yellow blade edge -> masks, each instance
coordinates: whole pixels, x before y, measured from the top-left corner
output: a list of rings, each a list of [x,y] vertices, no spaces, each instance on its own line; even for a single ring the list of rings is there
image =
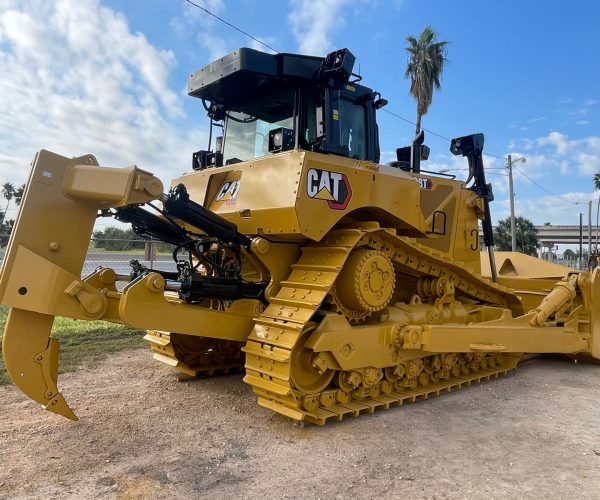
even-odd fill
[[[10,377],[18,388],[31,399],[43,405],[45,409],[73,420],[79,419],[66,402],[64,398],[57,388],[59,341],[50,337],[54,316],[34,312],[11,307],[6,324],[2,344],[2,348],[5,366]]]

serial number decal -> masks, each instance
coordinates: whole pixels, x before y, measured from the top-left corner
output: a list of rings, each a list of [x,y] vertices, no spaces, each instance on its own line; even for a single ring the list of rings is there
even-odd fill
[[[417,177],[417,180],[421,189],[430,190],[432,189],[432,183],[431,179]]]
[[[331,209],[342,210],[346,209],[352,195],[352,191],[349,180],[345,174],[336,172],[312,168],[307,171],[307,193],[310,198],[316,199],[325,200]]]
[[[229,205],[234,204],[238,194],[240,185],[240,180],[225,181],[217,193],[215,200],[217,202],[224,202]]]

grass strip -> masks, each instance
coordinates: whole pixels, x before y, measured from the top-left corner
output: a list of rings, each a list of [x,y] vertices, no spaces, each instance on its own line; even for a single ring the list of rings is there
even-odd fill
[[[52,336],[60,341],[59,373],[72,371],[85,362],[91,366],[106,358],[107,355],[124,349],[140,347],[147,343],[142,338],[145,331],[127,326],[101,321],[87,321],[56,317],[52,329]],[[11,382],[4,367],[3,358],[0,357],[0,386]],[[4,326],[7,318],[8,310],[7,306],[0,306],[0,332],[4,333]]]

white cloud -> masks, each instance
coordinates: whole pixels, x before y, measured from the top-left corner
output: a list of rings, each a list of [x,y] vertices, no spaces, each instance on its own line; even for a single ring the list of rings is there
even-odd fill
[[[508,148],[513,149],[520,148],[527,153],[528,165],[528,175],[532,166],[544,167],[544,171],[548,172],[555,168],[563,174],[577,172],[581,175],[587,176],[600,171],[600,136],[592,136],[576,139],[571,139],[566,135],[554,130],[546,136],[536,138],[511,141]],[[535,168],[532,174],[536,174]],[[535,155],[530,154],[535,151]]]
[[[513,173],[515,177],[521,176],[522,175],[521,171],[525,171],[527,176],[534,179],[545,176],[556,167],[558,167],[554,159],[543,154],[528,154],[526,155],[518,152],[512,154],[513,166]],[[521,157],[525,157],[525,163],[513,161]]]
[[[203,48],[205,48],[208,52],[207,57],[208,61],[213,61],[229,53],[231,50],[228,45],[228,42],[223,38],[207,32],[199,32],[197,36],[197,40]]]
[[[274,53],[271,49],[267,48],[263,43],[272,47],[274,46],[276,41],[274,37],[263,37],[257,36],[256,38],[261,41],[259,42],[254,40],[250,40],[249,47],[253,49],[263,51],[263,52]]]
[[[180,95],[169,87],[168,78],[176,62],[173,52],[155,48],[142,33],[132,33],[124,15],[100,5],[98,0],[28,0],[22,1],[0,0],[0,65],[3,74],[0,83],[0,178],[17,182],[25,181],[29,162],[36,150],[46,148],[67,156],[94,153],[103,164],[123,165],[133,163],[153,171],[165,181],[188,168],[191,153],[204,136],[200,131],[191,132],[179,124],[185,119]]]
[[[556,195],[548,195],[535,198],[528,197],[524,198],[520,197],[518,191],[516,194],[516,206],[515,211],[517,215],[522,215],[531,220],[536,224],[542,224],[549,221],[554,225],[567,224],[573,225],[578,223],[578,212],[584,212],[584,217],[587,216],[587,202],[594,197],[592,192],[572,192],[561,195],[559,199]],[[509,211],[505,210],[505,215],[500,215],[500,218],[509,215]]]
[[[556,148],[556,152],[560,155],[566,154],[571,146],[568,140],[567,141],[567,136],[559,132],[553,131],[547,136],[538,138],[536,141],[539,146],[551,145]]]
[[[216,18],[199,8],[184,1],[181,15],[170,20],[169,24],[178,36],[183,37],[193,37],[196,41],[205,51],[203,59],[206,64],[223,56],[238,47],[233,45],[231,40],[213,33],[213,29],[219,22]],[[222,16],[226,8],[224,0],[194,0],[194,3],[206,9],[216,15]]]
[[[331,32],[335,29],[339,29],[345,22],[344,13],[344,7],[353,4],[348,0],[323,0],[316,2],[309,0],[290,0],[291,10],[288,17],[292,32],[297,41],[299,52],[304,54],[322,56],[332,50]]]
[[[588,108],[584,107],[571,111],[567,113],[571,116],[577,117],[580,116],[585,116],[588,112]]]
[[[201,9],[187,2],[182,1],[182,16],[171,19],[171,26],[185,30],[189,23],[201,22],[205,25],[212,25],[217,20]],[[194,0],[194,3],[217,15],[221,14],[225,9],[225,5],[224,0]]]
[[[536,145],[536,141],[526,138],[515,140],[509,141],[508,146],[508,150],[514,150],[518,148],[525,150],[525,151],[530,150]]]
[[[596,105],[599,101],[595,99],[586,99],[577,109],[573,110],[568,113],[570,116],[577,117],[582,117],[587,115],[591,107]]]
[[[397,157],[396,152],[395,150],[384,150],[386,151],[381,151],[380,156],[380,164],[385,164],[392,161],[396,161]]]
[[[579,169],[581,174],[588,175],[592,175],[599,171],[600,171],[600,154],[580,153],[576,156],[579,163]]]

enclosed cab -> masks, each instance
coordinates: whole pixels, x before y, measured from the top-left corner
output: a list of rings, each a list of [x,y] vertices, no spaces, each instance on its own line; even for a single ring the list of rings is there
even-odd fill
[[[376,92],[358,83],[361,77],[351,75],[355,57],[346,49],[334,52],[323,58],[289,54],[269,54],[246,48],[241,48],[191,74],[189,81],[189,95],[202,99],[211,122],[211,138],[214,126],[222,130],[222,135],[216,138],[214,149],[203,150],[194,154],[194,169],[201,169],[212,166],[229,165],[293,149],[336,154],[350,158],[378,163],[380,158],[375,111],[386,103]]]

